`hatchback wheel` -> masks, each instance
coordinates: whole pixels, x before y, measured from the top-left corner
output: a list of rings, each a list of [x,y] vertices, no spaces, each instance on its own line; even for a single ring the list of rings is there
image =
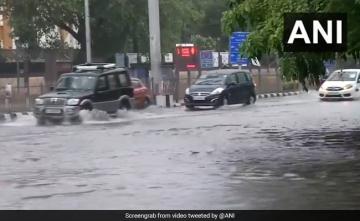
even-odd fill
[[[222,102],[224,106],[229,105],[229,101],[227,97],[223,97],[223,102]]]
[[[251,95],[248,99],[248,100],[246,104],[248,105],[255,104],[256,100],[256,97],[253,95]]]

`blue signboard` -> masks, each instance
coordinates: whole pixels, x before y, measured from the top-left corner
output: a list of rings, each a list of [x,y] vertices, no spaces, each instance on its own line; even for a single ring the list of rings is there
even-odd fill
[[[243,43],[246,41],[249,34],[249,32],[234,32],[230,38],[230,43],[229,47],[230,55],[230,63],[233,64],[237,64],[243,66],[247,66],[248,64],[248,58],[246,57],[242,57],[240,53],[240,49]]]
[[[324,65],[326,69],[326,73],[327,75],[335,71],[336,69],[336,64],[335,60],[327,60],[329,61],[325,61],[324,64]]]
[[[213,51],[200,51],[200,59],[201,69],[209,69],[213,68]]]

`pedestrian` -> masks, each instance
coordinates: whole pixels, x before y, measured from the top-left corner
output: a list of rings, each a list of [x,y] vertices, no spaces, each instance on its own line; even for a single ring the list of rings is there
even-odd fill
[[[12,90],[12,85],[10,83],[7,83],[6,87],[5,85],[5,107],[9,112],[10,114],[11,112],[11,106]]]
[[[301,83],[304,91],[307,93],[309,93],[309,91],[306,85],[306,83],[307,82],[303,81]]]

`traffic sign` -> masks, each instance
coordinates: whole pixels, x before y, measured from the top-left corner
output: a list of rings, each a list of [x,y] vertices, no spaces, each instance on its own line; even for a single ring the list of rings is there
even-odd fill
[[[336,64],[335,60],[327,60],[329,61],[324,61],[324,66],[326,70],[327,74],[329,74],[335,71],[336,69]]]
[[[245,41],[247,40],[249,33],[250,32],[234,32],[230,38],[229,48],[230,54],[230,63],[234,65],[235,64],[237,64],[243,66],[247,66],[248,64],[248,58],[241,55],[240,50],[240,49]]]
[[[209,51],[210,50],[206,51],[200,51],[200,59],[201,69],[209,69],[213,68],[213,51]]]

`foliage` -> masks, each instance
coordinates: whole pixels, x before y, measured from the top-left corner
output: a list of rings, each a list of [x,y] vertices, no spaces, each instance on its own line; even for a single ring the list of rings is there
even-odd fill
[[[326,11],[333,12],[340,12],[347,13],[348,25],[348,52],[349,53],[340,55],[341,56],[346,59],[346,55],[350,55],[351,56],[355,59],[360,59],[360,29],[359,25],[360,21],[360,1],[358,0],[345,0],[347,1],[341,0],[329,0],[329,3],[326,8]]]
[[[79,43],[83,52],[86,48],[84,16],[84,0],[0,0],[0,4],[6,6],[8,14],[11,19],[11,23],[14,28],[13,35],[19,38],[19,41],[30,48],[41,47],[65,47],[54,33],[55,26],[70,33]],[[93,53],[95,57],[107,58],[120,51],[125,52],[136,52],[145,53],[149,51],[148,12],[147,0],[90,0],[90,7],[92,34],[92,41]],[[227,39],[221,31],[220,19],[222,15],[222,11],[226,8],[225,0],[208,0],[204,1],[194,0],[160,0],[160,15],[162,46],[162,51],[165,52],[173,51],[176,43],[185,43],[190,41],[192,35],[199,34],[216,38]],[[41,39],[46,39],[46,41],[41,41]]]
[[[192,36],[191,37],[191,43],[193,43],[197,46],[202,50],[214,50],[216,48],[217,44],[216,40],[211,37],[204,37],[200,35],[194,35]]]

